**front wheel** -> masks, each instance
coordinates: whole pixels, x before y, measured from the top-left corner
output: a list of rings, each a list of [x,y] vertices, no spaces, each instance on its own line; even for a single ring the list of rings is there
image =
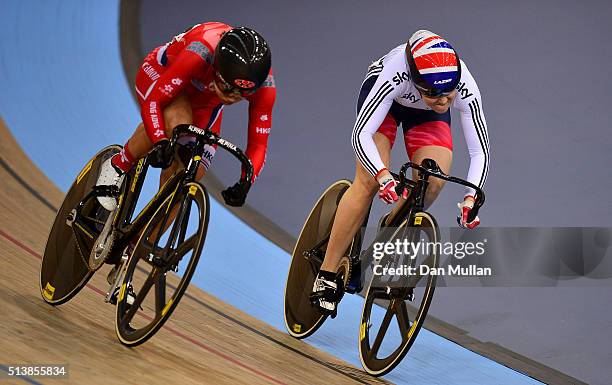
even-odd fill
[[[86,195],[90,193],[98,178],[100,166],[104,161],[120,151],[121,147],[116,144],[103,149],[92,158],[80,172],[67,193],[53,223],[46,245],[42,261],[39,284],[41,293],[44,300],[51,305],[59,305],[68,301],[72,298],[82,289],[92,276],[95,270],[90,267],[88,263],[93,245],[108,218],[109,212],[100,206],[95,198],[83,201]],[[80,214],[77,219],[77,206],[82,202]]]
[[[121,343],[130,346],[135,346],[143,343],[153,336],[163,325],[173,312],[188,286],[198,263],[204,243],[209,219],[209,199],[206,190],[198,183],[192,182],[180,187],[178,191],[164,200],[142,231],[128,262],[122,273],[123,277],[117,301],[115,327],[117,336]]]
[[[385,255],[376,264],[380,266],[371,272],[372,276],[366,294],[361,316],[359,336],[359,350],[361,363],[366,372],[376,377],[386,374],[399,364],[414,342],[423,324],[434,294],[436,276],[432,274],[422,275],[419,266],[425,265],[430,269],[439,267],[439,250],[436,246],[420,249],[414,257],[403,254]],[[439,230],[434,217],[425,212],[419,212],[404,222],[394,230],[389,242],[395,244],[396,240],[436,245],[439,241]],[[407,270],[400,274],[395,273],[402,266],[413,268],[412,273]],[[380,267],[393,268],[394,275],[389,275]]]

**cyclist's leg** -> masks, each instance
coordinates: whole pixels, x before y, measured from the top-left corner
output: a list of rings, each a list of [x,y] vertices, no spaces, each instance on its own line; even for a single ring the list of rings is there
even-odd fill
[[[205,108],[195,109],[192,101],[192,120],[195,125],[209,130],[218,135],[220,134],[220,130],[223,113],[222,104],[213,108]],[[216,151],[217,145],[204,145],[204,151],[201,155],[202,161],[196,175],[196,180],[203,178],[211,163]],[[185,167],[187,159],[185,158],[186,154],[178,153],[173,163],[171,172],[167,171],[165,173],[166,178]],[[183,137],[179,138],[179,144],[185,145],[192,140],[196,140],[192,137],[186,135]],[[160,182],[160,187],[167,180],[163,178]]]
[[[425,159],[429,158],[435,160],[443,172],[449,174],[452,163],[452,151],[446,147],[438,146],[424,146],[416,150],[410,158],[412,162],[419,164]],[[430,178],[425,200],[425,209],[432,205],[444,185],[445,181],[438,178]],[[401,198],[385,219],[385,223],[392,219],[406,201],[405,199]],[[412,179],[415,180],[418,178],[418,172],[414,170]]]
[[[193,124],[193,115],[194,115],[189,97],[185,95],[181,95],[166,107],[163,111],[167,137],[171,138],[175,127],[181,124]],[[173,175],[177,172],[182,169],[183,166],[179,158],[175,156],[175,161],[167,168],[162,170],[160,177],[160,188]]]
[[[347,190],[340,200],[332,228],[330,237],[321,270],[331,272],[336,272],[339,266],[339,262],[346,251],[355,235],[360,228],[365,218],[369,206],[379,186],[375,179],[365,170],[361,164],[357,160],[355,179],[353,183]],[[382,133],[378,132],[374,135],[374,141],[380,154],[382,160],[386,167],[389,167],[390,156],[392,145],[392,141]]]
[[[137,73],[135,81],[135,88],[138,98],[140,108],[144,107],[146,102],[160,75],[164,73],[166,68],[160,61],[160,50],[164,47],[158,47],[149,53],[144,60]],[[129,172],[134,163],[146,155],[152,149],[153,145],[147,135],[143,124],[141,122],[125,145],[119,156],[113,157],[113,165],[125,173]],[[166,106],[165,110],[171,111],[179,109],[184,104],[183,97],[179,97]],[[168,122],[166,119],[166,132],[175,126],[168,126]]]
[[[452,163],[452,136],[450,128],[450,112],[443,114],[438,114],[432,111],[419,110],[412,112],[408,118],[417,124],[410,127],[409,123],[404,120],[402,125],[409,128],[404,131],[404,140],[407,153],[411,161],[415,163],[420,164],[424,159],[429,158],[435,160],[438,164],[443,172],[449,174]],[[430,178],[427,193],[425,199],[425,208],[429,207],[435,200],[444,185],[444,181],[437,178]],[[401,200],[394,208],[388,217],[390,220],[397,213],[405,201]],[[418,172],[413,169],[413,180],[418,179]],[[400,114],[403,112],[407,115],[405,110],[397,113]]]
[[[314,282],[311,297],[311,301],[321,312],[330,314],[334,317],[340,293],[336,276],[340,262],[355,235],[363,223],[373,196],[378,188],[378,182],[363,167],[357,160],[355,180],[344,194],[339,202],[327,247],[325,258]],[[390,153],[395,137],[397,129],[397,122],[389,113],[373,137],[378,151],[385,166],[389,166]],[[361,87],[357,102],[357,111],[361,110],[365,101],[376,81],[378,76],[369,72]]]
[[[429,158],[437,162],[442,171],[449,174],[452,163],[452,137],[450,125],[451,123],[450,110],[443,114],[438,114],[432,111],[427,111],[422,113],[423,118],[421,123],[409,128],[405,131],[404,138],[407,154],[414,163],[421,164],[424,159]],[[425,208],[429,207],[435,200],[444,185],[444,181],[437,178],[430,178],[425,201]],[[417,178],[417,172],[413,170],[413,178]]]
[[[186,96],[181,105],[170,111],[164,110],[164,117],[168,127],[175,127],[180,124],[190,124],[195,123],[199,127],[207,127],[216,134],[220,134],[220,127],[222,119],[222,109],[220,106],[212,109],[193,109],[193,104]],[[171,176],[185,167],[181,158],[177,153],[174,161],[171,166],[166,169],[162,170],[160,177],[160,189]],[[209,167],[215,152],[216,147],[207,145],[203,155],[202,153],[203,161],[198,170],[196,176],[196,180],[201,179]],[[167,222],[163,230],[166,231],[178,213],[179,206],[177,205],[172,208]],[[151,234],[152,239],[157,236],[160,228],[155,228]],[[166,135],[172,135],[172,128]],[[184,139],[188,141],[189,137]]]
[[[452,150],[446,147],[432,145],[418,148],[411,157],[412,161],[418,164],[422,163],[423,160],[427,158],[433,159],[444,173],[449,174],[452,163]],[[439,194],[445,182],[444,180],[437,178],[430,178],[425,199],[425,208],[429,207],[435,200]],[[413,178],[417,179],[417,172],[413,170]]]
[[[338,285],[337,273],[341,259],[345,254],[353,238],[362,225],[373,197],[378,188],[378,183],[363,167],[357,159],[356,164],[356,173],[354,181],[341,198],[332,227],[324,260],[313,284],[311,299],[312,303],[322,312],[335,317],[337,305],[340,300],[339,296],[343,291]],[[392,141],[381,132],[376,132],[373,138],[384,164],[388,168],[392,145]],[[397,129],[396,125],[392,126]]]

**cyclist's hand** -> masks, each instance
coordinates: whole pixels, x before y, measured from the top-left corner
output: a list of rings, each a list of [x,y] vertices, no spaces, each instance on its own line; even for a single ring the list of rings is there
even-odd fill
[[[468,215],[471,209],[473,208],[475,200],[473,196],[469,195],[465,197],[463,202],[457,204],[459,209],[457,217],[457,221],[460,227],[470,229],[474,228],[480,224],[480,220],[477,215],[471,222],[468,222]]]
[[[230,187],[223,191],[222,190],[222,195],[226,204],[231,206],[238,207],[242,206],[245,202],[248,192],[250,188],[250,183],[246,182],[237,182],[235,185]]]
[[[149,162],[152,167],[160,168],[164,169],[169,167],[172,163],[174,158],[174,148],[170,145],[170,141],[167,139],[162,139],[155,144],[154,149],[149,156]]]
[[[378,179],[379,185],[379,190],[378,197],[386,203],[391,204],[399,199],[396,189],[399,183],[395,180],[391,174],[385,169],[381,173]],[[403,195],[407,195],[405,190]]]

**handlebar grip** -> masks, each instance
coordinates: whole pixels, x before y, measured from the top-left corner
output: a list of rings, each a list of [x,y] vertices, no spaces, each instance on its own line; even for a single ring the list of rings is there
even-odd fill
[[[470,223],[477,217],[479,209],[475,206],[468,212],[467,221],[469,223]]]
[[[482,190],[478,191],[475,198],[475,202],[473,208],[469,211],[467,219],[468,222],[472,222],[478,215],[479,210],[482,206],[484,203],[484,192],[483,194]]]
[[[198,127],[188,124],[180,124],[175,127],[173,132],[172,143],[176,142],[181,133],[187,133],[197,137],[206,144],[215,144],[224,149],[240,161],[243,167],[243,171],[239,183],[245,188],[250,188],[253,178],[254,172],[254,168],[250,160],[240,148],[209,130],[202,129]]]
[[[396,195],[397,194],[400,198],[403,194],[403,192],[406,187],[406,184],[402,181],[400,180],[395,188]]]

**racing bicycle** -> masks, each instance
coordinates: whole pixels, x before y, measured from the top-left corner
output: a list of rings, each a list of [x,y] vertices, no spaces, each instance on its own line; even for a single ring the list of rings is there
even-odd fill
[[[79,173],[69,190],[51,228],[45,250],[40,273],[40,288],[43,299],[51,305],[60,305],[72,299],[87,283],[96,271],[105,263],[119,264],[119,268],[105,300],[116,304],[115,328],[118,339],[125,345],[134,346],[145,342],[160,329],[176,307],[189,284],[199,260],[205,240],[209,219],[209,197],[206,188],[195,179],[205,145],[215,145],[227,151],[240,161],[243,172],[239,182],[248,190],[253,173],[253,166],[241,149],[210,131],[186,124],[175,128],[170,144],[186,166],[171,177],[140,212],[135,212],[150,162],[151,154],[139,160],[135,167],[127,174],[121,189],[114,186],[95,186],[102,163],[120,151],[121,147],[117,145],[108,146],[96,154]],[[112,196],[118,199],[118,208],[110,213],[98,203],[97,196]],[[178,144],[180,135],[188,135],[194,138],[185,145]]]
[[[485,201],[485,194],[480,188],[465,180],[444,174],[433,159],[426,159],[420,164],[406,162],[394,176],[399,182],[396,190],[399,196],[407,187],[410,192],[408,199],[391,219],[381,222],[373,240],[367,248],[362,249],[364,232],[359,230],[341,260],[337,276],[339,295],[362,293],[365,299],[361,314],[358,343],[361,363],[366,372],[377,377],[386,374],[399,364],[414,342],[423,324],[434,294],[436,275],[426,273],[440,264],[439,248],[424,248],[412,256],[395,251],[376,258],[376,245],[393,244],[397,241],[415,244],[420,241],[437,243],[441,237],[435,217],[424,210],[424,203],[430,177],[470,187],[476,190],[475,204],[467,220],[472,221]],[[337,208],[341,198],[352,183],[348,180],[339,180],[325,190],[314,206],[306,220],[294,248],[285,288],[284,313],[285,326],[291,336],[300,339],[310,336],[324,323],[328,315],[321,313],[313,304],[310,296],[314,282],[324,258]],[[414,274],[381,274],[380,271],[406,271],[411,267]],[[418,172],[415,180],[409,179],[406,174],[410,168]],[[366,227],[369,217],[369,209],[362,226],[362,230]],[[369,282],[364,294],[363,289],[365,280]],[[422,271],[420,266],[427,266]]]

